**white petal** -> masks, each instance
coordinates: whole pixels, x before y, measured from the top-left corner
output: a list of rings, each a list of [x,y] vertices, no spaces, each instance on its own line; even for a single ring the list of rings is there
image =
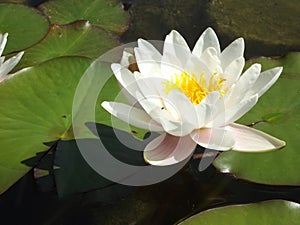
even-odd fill
[[[163,134],[149,143],[146,147],[144,153],[144,159],[150,164],[159,166],[163,166],[175,164],[184,160],[191,156],[195,148],[196,144],[189,136],[181,137],[177,137],[167,134]]]
[[[180,115],[180,119],[183,121],[186,121],[192,124],[194,123],[195,125],[197,122],[197,116],[194,105],[192,103],[188,97],[179,91],[178,90],[174,90],[164,97],[164,101],[165,103],[167,102],[174,107],[174,108],[178,113]]]
[[[202,100],[200,104],[196,105],[196,110],[198,117],[198,126],[197,128],[207,127],[211,127],[211,125],[210,125],[214,120],[215,116],[216,116],[219,109],[218,109],[220,98],[220,93],[218,92],[211,92]]]
[[[140,59],[136,61],[140,72],[145,76],[153,76],[160,77],[161,75],[160,65],[161,67],[161,61],[151,60],[146,60]],[[145,53],[139,53],[139,50],[136,50],[136,56],[140,55]]]
[[[103,108],[104,108],[110,113],[116,117],[130,124],[139,128],[145,129],[153,131],[163,131],[163,130],[162,126],[152,119],[144,110],[130,106],[127,105],[122,103],[112,102],[106,102],[106,101],[101,104]]]
[[[205,127],[214,119],[217,110],[215,106],[213,105],[206,104],[201,102],[201,104],[196,105],[196,108],[198,125],[196,128],[200,128]]]
[[[2,76],[8,74],[16,65],[20,60],[24,53],[25,52],[21,52],[19,53],[15,56],[14,56],[7,60],[1,65],[0,70],[0,76]]]
[[[227,126],[226,125],[226,129],[230,131],[234,136],[236,141],[233,150],[237,151],[252,152],[257,152],[270,151],[274,150],[279,149],[285,146],[286,144],[285,142],[274,137],[261,131],[245,126],[238,124],[231,124]]]
[[[125,48],[123,52],[122,57],[120,63],[123,67],[128,67],[130,64],[135,63],[135,60],[133,48]]]
[[[186,64],[183,69],[189,74],[193,75],[197,77],[200,77],[203,72],[207,77],[207,79],[209,79],[208,77],[210,74],[211,73],[204,62],[200,60],[200,58],[195,56],[191,54],[189,59],[188,59]]]
[[[142,74],[150,76],[155,76],[153,75],[159,76],[160,72],[160,63],[162,59],[162,56],[154,46],[148,42],[142,39],[138,39],[138,47],[134,49],[135,55],[139,70]]]
[[[232,84],[236,82],[240,76],[243,70],[245,64],[245,60],[243,57],[239,57],[241,58],[238,58],[233,61],[225,68],[223,76],[226,80],[225,83],[224,88],[229,88],[233,85]]]
[[[227,108],[239,103],[242,99],[244,99],[248,90],[252,88],[252,87],[256,81],[260,73],[261,69],[261,65],[259,64],[253,64],[251,67],[246,70],[234,86],[232,86],[232,89],[226,93],[225,97],[224,95],[224,100]]]
[[[161,122],[167,132],[176,136],[184,136],[192,132],[193,130],[198,128],[199,120],[198,122],[198,117],[194,106],[187,96],[177,90],[172,90],[168,95],[164,96],[163,100],[166,107],[163,109],[171,112],[174,111],[174,112],[169,114],[176,114],[178,118],[177,121],[172,120],[171,124],[177,126],[177,128],[175,129],[167,129],[167,124],[170,124],[168,120],[164,121],[165,120],[161,120]]]
[[[161,63],[160,68],[161,66],[161,73],[163,77],[169,80],[176,75],[180,75],[184,70],[183,66],[179,60],[176,56],[169,53],[165,53],[162,57]]]
[[[239,58],[243,56],[244,50],[244,42],[243,38],[238,38],[225,48],[220,55],[220,57],[222,68],[226,68],[229,64],[237,58]]]
[[[219,53],[220,55],[220,47],[217,35],[216,34],[212,28],[207,28],[201,35],[196,43],[192,52],[195,56],[200,57],[205,50],[209,47],[211,47],[215,49],[218,55]]]
[[[192,124],[186,121],[171,121],[165,118],[159,118],[160,120],[160,122],[166,132],[170,134],[175,136],[182,137],[187,135],[191,133],[195,128],[195,124]]]
[[[141,95],[138,100],[140,104],[151,117],[156,121],[161,124],[166,132],[176,136],[184,136],[190,133],[195,129],[196,121],[191,122],[183,120],[182,109],[179,109],[173,102],[166,99],[160,96],[149,96],[145,97]],[[189,112],[189,116],[193,114]],[[138,97],[138,92],[137,95]]]
[[[1,56],[5,47],[7,40],[8,33],[4,33],[6,34],[1,35],[3,34],[0,34],[0,56]]]
[[[194,131],[191,135],[192,139],[198,144],[203,147],[208,149],[215,150],[223,151],[230,150],[234,145],[235,141],[233,135],[228,131],[222,128],[211,128],[213,129],[207,128],[202,128],[204,129],[199,129]]]
[[[220,97],[220,92],[216,91],[214,91],[210,93],[202,100],[201,104],[202,102],[206,104],[215,105],[217,101]]]
[[[168,54],[175,56],[179,61],[181,67],[186,64],[188,58],[191,53],[191,52],[188,45],[185,40],[177,31],[173,30],[166,36],[163,49],[163,55]]]
[[[205,64],[209,70],[210,72],[209,74],[205,74],[207,80],[209,80],[210,77],[212,73],[218,72],[219,73],[223,73],[223,71],[221,67],[220,62],[218,55],[218,54],[215,48],[209,47],[203,52],[200,58]]]
[[[163,100],[161,95],[165,95],[164,90],[163,92],[164,86],[164,82],[167,82],[167,80],[163,78],[159,77],[151,77],[143,76],[142,74],[135,72],[134,75],[136,79],[136,83],[138,87],[139,92],[142,94],[143,98],[152,99],[156,100],[155,101],[155,102],[159,101],[157,105],[159,105],[160,108],[164,106],[162,104]]]
[[[137,79],[137,83],[142,94],[140,103],[148,113],[150,115],[156,120],[159,121],[166,126],[171,125],[172,129],[168,127],[165,127],[167,131],[177,136],[183,130],[183,134],[187,134],[193,130],[198,128],[203,125],[206,121],[211,113],[205,112],[213,107],[208,107],[201,113],[207,113],[209,114],[200,115],[199,112],[200,107],[198,106],[195,107],[188,97],[177,89],[172,90],[167,94],[162,90],[166,87],[162,84],[168,80],[160,78],[149,78]],[[213,105],[219,98],[219,92],[212,92],[204,99],[202,105],[207,103]],[[176,131],[173,129],[176,123]],[[173,121],[170,123],[166,121],[167,120]],[[182,125],[185,128],[181,128]]]
[[[111,67],[115,75],[115,76],[124,89],[126,89],[126,92],[130,94],[131,96],[135,97],[136,90],[138,90],[138,86],[137,86],[135,78],[132,72],[131,72],[126,68],[123,67],[119,64],[114,63],[114,64],[111,65]]]
[[[262,95],[276,82],[280,75],[283,69],[282,67],[278,67],[262,72],[251,89],[247,94],[249,96],[257,93],[259,97]]]
[[[158,60],[160,61],[162,56],[161,55],[160,53],[152,44],[145,40],[141,39],[139,39],[138,42],[138,49],[142,52],[144,52],[144,59],[148,58],[149,59]]]
[[[225,108],[225,111],[221,113],[217,116],[213,122],[212,126],[215,127],[224,126],[230,123],[232,123],[240,118],[246,113],[257,103],[258,97],[259,96],[255,95],[249,98],[244,100],[238,104],[230,108]]]

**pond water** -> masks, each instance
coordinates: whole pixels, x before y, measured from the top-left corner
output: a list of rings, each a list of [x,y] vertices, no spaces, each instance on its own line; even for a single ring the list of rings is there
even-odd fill
[[[131,187],[119,185],[110,185],[103,189],[69,196],[62,199],[58,198],[56,192],[51,189],[43,188],[54,182],[50,179],[38,182],[33,177],[34,171],[31,171],[0,197],[0,212],[3,224],[44,225],[121,225],[127,224],[146,225],[165,225],[174,224],[182,219],[207,209],[232,204],[247,203],[273,199],[284,199],[300,203],[300,188],[296,186],[277,186],[257,184],[237,179],[233,176],[222,174],[211,165],[204,171],[198,172],[199,159],[195,157],[179,172],[169,179],[161,183],[143,187]],[[134,42],[141,37],[151,40],[163,40],[165,36],[172,29],[178,29],[192,47],[204,29],[210,26],[214,28],[218,34],[223,47],[238,37],[243,36],[246,43],[246,55],[247,59],[258,56],[281,56],[289,52],[300,50],[300,13],[299,0],[252,0],[246,1],[218,0],[187,1],[181,0],[148,1],[144,0],[123,0],[131,16],[131,25],[121,38],[122,43]],[[196,153],[202,153],[200,147]]]

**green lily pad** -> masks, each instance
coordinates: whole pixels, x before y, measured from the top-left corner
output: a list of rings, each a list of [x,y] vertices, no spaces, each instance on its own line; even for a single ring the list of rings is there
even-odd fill
[[[257,203],[238,205],[227,206],[208,210],[200,213],[185,220],[178,225],[214,225],[218,224],[227,225],[237,224],[242,225],[256,224],[263,225],[280,225],[284,224],[295,225],[299,224],[300,218],[300,204],[288,201],[278,200],[271,200],[273,201],[268,201]]]
[[[49,22],[47,18],[35,9],[23,5],[17,4],[0,4],[0,33],[9,32],[9,40],[4,51],[4,54],[10,53],[15,51],[19,51],[31,46],[41,40],[47,33],[49,29]]]
[[[50,19],[51,23],[56,24],[67,24],[79,20],[88,20],[93,24],[101,27],[107,30],[117,33],[121,33],[126,30],[128,24],[129,14],[123,10],[119,1],[115,0],[83,0],[79,1],[75,0],[51,0],[39,6],[39,7]]]
[[[300,86],[300,79],[299,61],[291,61],[283,58],[281,61],[266,60],[264,57],[263,62],[265,68],[278,63],[283,64],[285,68],[281,78],[280,77],[276,84],[262,96],[256,106],[242,118],[237,123],[250,124],[255,123],[254,128],[261,130],[281,139],[286,142],[286,146],[281,150],[275,152],[261,153],[243,153],[231,151],[223,153],[214,161],[214,165],[222,172],[227,173],[232,173],[238,178],[244,179],[259,183],[277,185],[300,185],[300,176],[299,172],[300,168],[299,142],[300,120],[300,104],[299,100]],[[290,54],[289,58],[295,59]],[[299,53],[295,56],[299,57]],[[288,72],[293,71],[293,73]]]
[[[118,41],[110,36],[107,32],[100,28],[92,25],[87,21],[79,21],[72,24],[59,26],[60,25],[53,25],[50,31],[46,37],[39,43],[25,52],[20,62],[15,69],[18,69],[34,65],[48,60],[54,58],[62,56],[83,56],[91,58],[96,58],[105,52],[118,45]]]
[[[36,152],[40,152],[50,148],[42,143],[58,140],[56,139],[72,139],[71,120],[72,122],[72,103],[77,84],[79,80],[91,62],[89,59],[80,57],[66,57],[59,58],[46,62],[35,67],[28,68],[19,72],[14,76],[6,80],[0,84],[0,121],[1,125],[0,130],[0,194],[4,191],[17,180],[27,172],[30,168],[20,162],[34,156]]]
[[[283,57],[260,57],[251,59],[246,62],[246,64],[245,68],[249,68],[252,64],[257,63],[263,64],[262,65],[262,70],[265,70],[273,68],[279,66],[283,66],[284,68],[284,73],[280,76],[289,77],[295,77],[299,76],[300,70],[300,62],[299,64],[300,58],[300,53],[298,52],[292,52]]]

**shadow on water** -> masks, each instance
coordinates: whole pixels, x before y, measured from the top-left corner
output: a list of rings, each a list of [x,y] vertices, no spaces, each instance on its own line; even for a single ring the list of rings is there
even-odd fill
[[[300,203],[300,188],[296,187],[281,187],[261,185],[238,180],[231,176],[225,176],[221,174],[212,166],[208,167],[205,171],[199,172],[198,167],[200,159],[191,159],[191,161],[177,174],[165,181],[157,184],[143,187],[131,187],[120,185],[112,185],[98,190],[69,196],[59,199],[54,189],[50,190],[42,191],[43,182],[33,178],[33,171],[25,176],[3,195],[0,200],[0,206],[1,214],[4,224],[53,225],[115,225],[132,224],[151,225],[155,224],[160,225],[174,224],[181,219],[206,209],[231,204],[237,204],[255,202],[271,199],[282,199],[289,200]],[[201,149],[197,149],[196,153],[201,151]]]

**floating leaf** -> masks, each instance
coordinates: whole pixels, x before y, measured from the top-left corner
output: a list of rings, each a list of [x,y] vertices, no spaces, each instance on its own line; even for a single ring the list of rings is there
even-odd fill
[[[178,225],[214,225],[218,224],[227,225],[237,224],[242,225],[252,224],[267,225],[280,225],[284,224],[295,225],[299,224],[300,216],[300,204],[288,201],[278,200],[271,200],[273,201],[268,201],[257,203],[238,205],[227,206],[208,210],[200,213],[185,220]]]
[[[220,171],[233,174],[237,177],[259,183],[278,185],[300,185],[300,175],[298,172],[300,168],[299,141],[300,121],[300,104],[299,100],[300,86],[300,76],[299,61],[293,63],[293,67],[291,60],[284,59],[277,61],[263,59],[265,69],[277,62],[284,64],[284,71],[293,71],[293,76],[290,76],[291,73],[284,73],[274,86],[262,96],[256,106],[241,119],[238,123],[247,124],[255,124],[255,128],[266,132],[285,141],[288,144],[283,149],[275,152],[263,153],[242,153],[230,151],[222,154],[215,160],[214,164]],[[291,54],[290,58],[294,59]],[[293,55],[298,57],[299,55]]]
[[[113,0],[80,0],[82,1],[74,0],[51,0],[39,6],[39,8],[50,18],[51,23],[56,24],[66,24],[71,23],[78,20],[88,20],[93,24],[101,27],[107,30],[112,31],[116,33],[122,33],[127,27],[129,17],[128,13],[123,10],[119,1]]]
[[[47,33],[49,29],[49,23],[48,19],[35,9],[23,5],[15,4],[0,4],[0,33],[9,32],[9,40],[7,43],[4,53],[5,54],[16,51],[19,51],[31,46],[41,40]]]
[[[300,58],[300,53],[298,52],[292,52],[283,57],[260,57],[251,59],[247,61],[245,68],[251,67],[250,66],[255,63],[259,63],[262,64],[262,69],[265,70],[270,69],[274,67],[280,66],[284,66],[283,75],[281,76],[290,77],[295,77],[300,76],[300,62],[299,64]]]
[[[59,26],[60,25],[53,25],[50,31],[46,37],[39,43],[26,51],[17,67],[18,68],[22,68],[40,63],[50,59],[62,56],[83,56],[91,58],[96,58],[107,51],[114,47],[118,46],[118,41],[105,31],[98,27],[92,25],[86,21],[79,21],[72,24]]]
[[[53,141],[59,139],[72,139],[71,125],[72,111],[72,102],[77,84],[82,75],[91,62],[89,59],[78,57],[66,57],[52,60],[34,67],[28,68],[19,72],[13,77],[0,84],[0,121],[1,125],[0,130],[0,192],[4,191],[18,179],[26,173],[30,168],[20,163],[25,160],[34,156],[36,152],[40,152],[50,148],[42,143]]]

